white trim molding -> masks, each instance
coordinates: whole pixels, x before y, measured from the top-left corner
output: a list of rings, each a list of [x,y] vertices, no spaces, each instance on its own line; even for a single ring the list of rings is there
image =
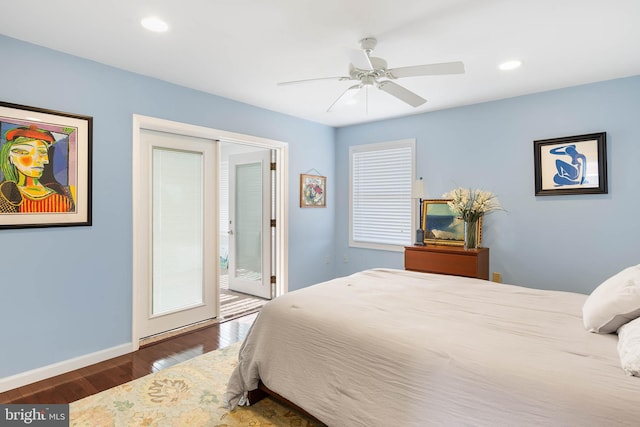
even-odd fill
[[[127,343],[63,361],[24,372],[0,379],[0,393],[20,387],[59,375],[97,363],[126,354],[130,353],[132,347],[131,343]]]
[[[139,166],[145,153],[141,151],[141,145],[140,137],[141,129],[145,129],[213,140],[248,145],[275,150],[277,167],[276,190],[278,196],[276,206],[276,217],[278,221],[277,233],[276,264],[277,277],[276,288],[276,296],[284,294],[288,291],[288,238],[289,150],[288,143],[270,139],[157,118],[133,114],[132,127],[132,161],[133,173],[132,178],[133,262],[132,293],[133,293],[132,334],[131,351],[138,350],[140,337],[139,313],[141,296],[139,290],[143,284],[140,255],[142,246],[146,244],[145,237],[140,231],[140,224],[144,224],[145,219],[142,213],[140,202],[145,199],[144,189],[139,185],[140,181],[138,174],[142,173]]]

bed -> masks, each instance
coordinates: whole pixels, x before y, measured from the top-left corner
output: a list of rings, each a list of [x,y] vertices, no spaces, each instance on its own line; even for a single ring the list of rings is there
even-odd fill
[[[372,269],[319,284],[280,296],[263,307],[241,347],[238,365],[231,376],[225,398],[230,408],[247,403],[247,394],[260,384],[330,426],[419,426],[442,425],[504,426],[525,425],[581,426],[640,425],[640,378],[627,375],[621,370],[617,334],[593,334],[584,329],[582,311],[587,295],[527,288],[475,279],[390,269]]]

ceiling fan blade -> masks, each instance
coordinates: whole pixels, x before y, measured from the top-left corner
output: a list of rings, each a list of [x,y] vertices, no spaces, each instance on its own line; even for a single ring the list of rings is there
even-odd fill
[[[348,53],[352,67],[362,70],[372,71],[376,69],[375,62],[371,56],[372,53],[377,44],[376,38],[372,37],[366,37],[360,40],[360,50],[349,49]]]
[[[343,92],[329,107],[326,112],[330,112],[335,105],[346,103],[350,98],[351,100],[363,85],[359,84],[350,87]]]
[[[348,53],[349,60],[353,67],[362,70],[370,70],[368,71],[375,70],[372,63],[371,58],[366,52],[362,50],[350,49]]]
[[[459,61],[458,62],[454,62],[420,65],[396,68],[387,70],[386,76],[390,78],[397,78],[419,76],[455,74],[461,74],[465,72],[464,63]]]
[[[338,76],[336,77],[331,77],[315,78],[299,80],[282,82],[277,83],[278,86],[282,86],[294,84],[311,82],[315,81],[330,80],[334,80],[341,81],[350,80],[353,78],[346,76]]]
[[[380,90],[384,91],[406,103],[414,107],[418,107],[427,101],[423,98],[403,87],[389,80],[384,80],[386,81],[379,82],[378,87]]]
[[[374,70],[375,68],[371,57],[369,53],[370,52],[365,51],[364,54],[367,67],[368,70]]]

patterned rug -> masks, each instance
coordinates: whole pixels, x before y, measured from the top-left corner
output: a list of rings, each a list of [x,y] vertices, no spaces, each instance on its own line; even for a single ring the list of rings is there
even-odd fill
[[[267,397],[251,407],[240,407],[233,411],[228,411],[223,405],[222,397],[226,389],[227,381],[236,365],[240,343],[236,343],[228,347],[199,356],[174,366],[77,401],[70,404],[70,426],[103,427],[146,426],[197,427],[201,426],[222,427],[241,427],[291,426],[308,427],[319,425],[296,412]]]

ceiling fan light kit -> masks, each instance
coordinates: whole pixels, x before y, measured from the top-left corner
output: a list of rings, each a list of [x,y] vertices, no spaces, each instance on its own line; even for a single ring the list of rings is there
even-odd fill
[[[377,40],[371,36],[360,40],[362,59],[356,58],[349,65],[349,76],[315,78],[277,83],[280,85],[286,85],[320,80],[355,81],[360,82],[347,88],[329,107],[326,112],[331,111],[336,105],[346,103],[346,98],[353,99],[355,92],[373,87],[385,92],[415,108],[427,102],[424,98],[400,85],[392,81],[400,78],[436,75],[461,74],[465,72],[463,62],[453,62],[419,65],[388,69],[386,60],[370,55],[377,45]]]

